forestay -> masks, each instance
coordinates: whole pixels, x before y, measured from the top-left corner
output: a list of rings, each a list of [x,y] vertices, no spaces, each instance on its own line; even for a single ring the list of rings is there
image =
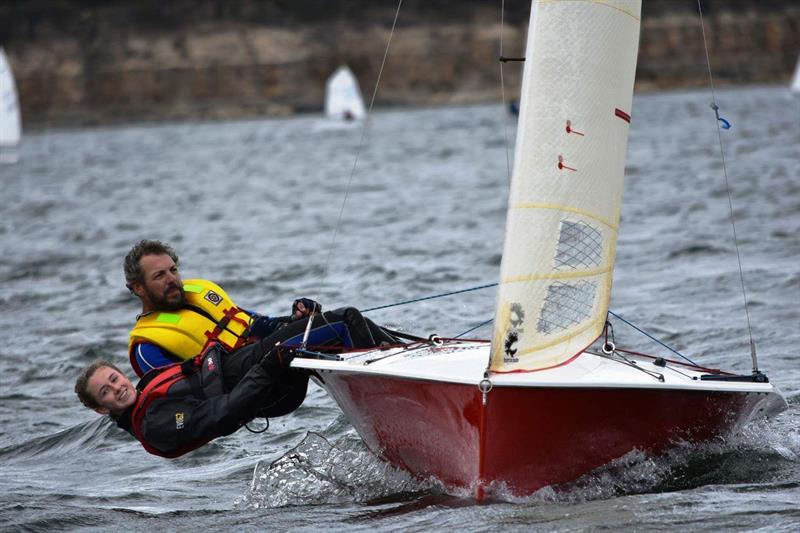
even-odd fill
[[[511,186],[492,349],[491,370],[496,371],[539,370],[564,363],[590,345],[602,333],[609,304],[623,186],[623,178],[638,46],[641,4],[640,0],[542,0],[533,2],[528,35],[514,167]]]

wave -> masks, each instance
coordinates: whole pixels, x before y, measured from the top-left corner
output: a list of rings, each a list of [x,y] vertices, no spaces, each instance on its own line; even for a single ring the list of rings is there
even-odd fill
[[[775,485],[784,487],[787,481],[800,486],[791,479],[800,463],[800,431],[796,422],[797,413],[787,412],[772,420],[760,420],[727,437],[700,444],[682,442],[660,456],[652,456],[637,449],[616,460],[585,475],[573,482],[556,487],[547,487],[526,498],[517,498],[503,487],[494,487],[500,499],[520,503],[549,502],[575,503],[641,494],[687,491],[710,485]]]
[[[668,255],[668,259],[674,259],[693,256],[716,255],[727,253],[727,249],[720,247],[707,244],[692,244],[670,251]]]
[[[0,458],[4,461],[54,458],[67,456],[80,451],[83,454],[90,451],[105,449],[120,442],[120,432],[114,429],[113,424],[107,417],[97,417],[96,419],[70,427],[52,434],[38,437],[0,449]]]
[[[280,507],[291,505],[330,504],[353,502],[368,502],[375,499],[401,494],[429,492],[442,486],[435,480],[420,481],[382,461],[368,451],[360,439],[346,437],[333,443],[320,434],[309,432],[302,442],[272,463],[261,462],[256,465],[249,492],[235,503],[237,507],[254,509]]]
[[[711,485],[772,485],[788,490],[800,486],[792,477],[800,464],[800,431],[796,423],[797,413],[795,409],[773,420],[756,422],[728,437],[701,444],[683,442],[661,455],[655,456],[636,450],[567,484],[544,488],[529,496],[517,497],[500,482],[490,487],[493,501],[527,504],[576,503],[642,494],[685,491]],[[397,469],[373,455],[360,440],[350,435],[333,442],[318,433],[308,433],[302,442],[274,462],[256,464],[249,492],[235,503],[237,507],[255,509],[300,505],[393,502],[414,508],[418,503],[408,504],[408,500],[442,502],[441,498],[470,499],[471,490],[447,488],[436,479],[417,479],[405,472]]]

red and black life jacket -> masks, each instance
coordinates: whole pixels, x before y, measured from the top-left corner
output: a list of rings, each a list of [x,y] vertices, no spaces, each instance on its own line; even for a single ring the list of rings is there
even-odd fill
[[[152,446],[145,438],[142,425],[149,408],[155,401],[170,396],[170,391],[179,392],[180,396],[191,395],[199,399],[224,393],[224,388],[221,370],[221,357],[224,352],[220,345],[211,345],[204,353],[186,361],[150,371],[140,381],[137,385],[139,392],[131,413],[131,431],[149,453],[167,458],[175,458],[206,444],[214,437],[190,441],[174,450],[164,452]],[[174,412],[176,426],[179,430],[183,425],[184,412]],[[174,391],[179,384],[180,391]]]

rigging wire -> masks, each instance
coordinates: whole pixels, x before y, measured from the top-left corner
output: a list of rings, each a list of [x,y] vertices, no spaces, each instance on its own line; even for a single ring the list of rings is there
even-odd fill
[[[394,303],[370,308],[362,310],[363,313],[408,304],[453,295],[482,289],[497,286],[499,283],[491,283],[470,288],[438,294],[430,296],[413,299]]]
[[[429,300],[493,287],[497,287],[500,284],[496,282],[464,289],[417,298],[374,307],[362,310],[363,313]],[[616,318],[653,341],[680,357],[687,361],[694,366],[699,366],[686,356],[658,339],[652,335],[609,309],[608,314]],[[469,333],[494,321],[493,317],[461,333],[453,338],[460,338]]]
[[[699,366],[692,361],[687,357],[671,347],[661,341],[619,315],[608,309],[608,313],[626,324],[655,342],[684,359],[694,366]]]
[[[736,230],[734,213],[731,190],[725,158],[720,122],[724,120],[719,117],[719,108],[716,101],[714,85],[705,29],[701,0],[697,0],[699,16],[708,71],[712,102],[711,106],[715,113],[716,117],[716,126],[721,160],[725,181],[730,213],[730,219],[735,247],[741,286],[744,303],[744,308],[748,331],[753,369],[754,374],[759,373],[758,368],[756,350],[752,330],[749,312],[747,295],[741,259],[740,247]],[[722,127],[724,128],[726,121],[724,121]]]
[[[471,328],[455,336],[454,339],[458,339],[469,333],[478,329],[493,322],[494,318],[487,320]]]
[[[502,109],[504,120],[505,151],[508,183],[510,187],[512,177],[509,148],[510,144],[509,139],[509,123],[510,119],[507,107],[504,80],[504,71],[503,66],[505,61],[503,60],[504,56],[503,52],[504,40],[504,22],[505,0],[502,0],[501,5],[500,32],[499,55],[500,72],[499,70],[500,79],[502,104]]]
[[[367,116],[362,127],[361,135],[345,192],[331,242],[323,269],[321,280],[323,280],[327,277],[330,260],[333,252],[340,227],[345,207],[348,199],[356,169],[364,143],[368,126],[372,113],[373,107],[378,90],[382,75],[386,62],[402,4],[402,0],[399,0],[382,60],[367,112]]]
[[[510,119],[506,101],[504,77],[504,54],[505,0],[501,0],[500,27],[499,52],[499,74],[501,90],[504,139],[505,157],[506,161],[507,181],[509,189],[511,188],[512,174],[510,159],[509,125]],[[491,368],[491,350],[484,373],[484,380],[488,381]],[[457,338],[462,336],[486,324],[493,322],[493,318],[468,330],[460,334]],[[488,388],[484,393],[484,406],[486,403],[486,396],[491,388],[491,383]]]

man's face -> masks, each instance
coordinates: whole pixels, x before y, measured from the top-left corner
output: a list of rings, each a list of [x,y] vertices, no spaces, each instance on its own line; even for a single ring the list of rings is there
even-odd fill
[[[97,402],[101,406],[95,409],[98,413],[119,415],[134,403],[138,393],[128,378],[113,368],[101,365],[92,375],[89,379],[87,388],[89,393]]]
[[[144,283],[137,282],[132,285],[134,292],[142,299],[144,312],[156,310],[168,311],[180,309],[186,302],[182,281],[177,266],[169,255],[146,255],[141,257],[140,263],[143,273]]]

